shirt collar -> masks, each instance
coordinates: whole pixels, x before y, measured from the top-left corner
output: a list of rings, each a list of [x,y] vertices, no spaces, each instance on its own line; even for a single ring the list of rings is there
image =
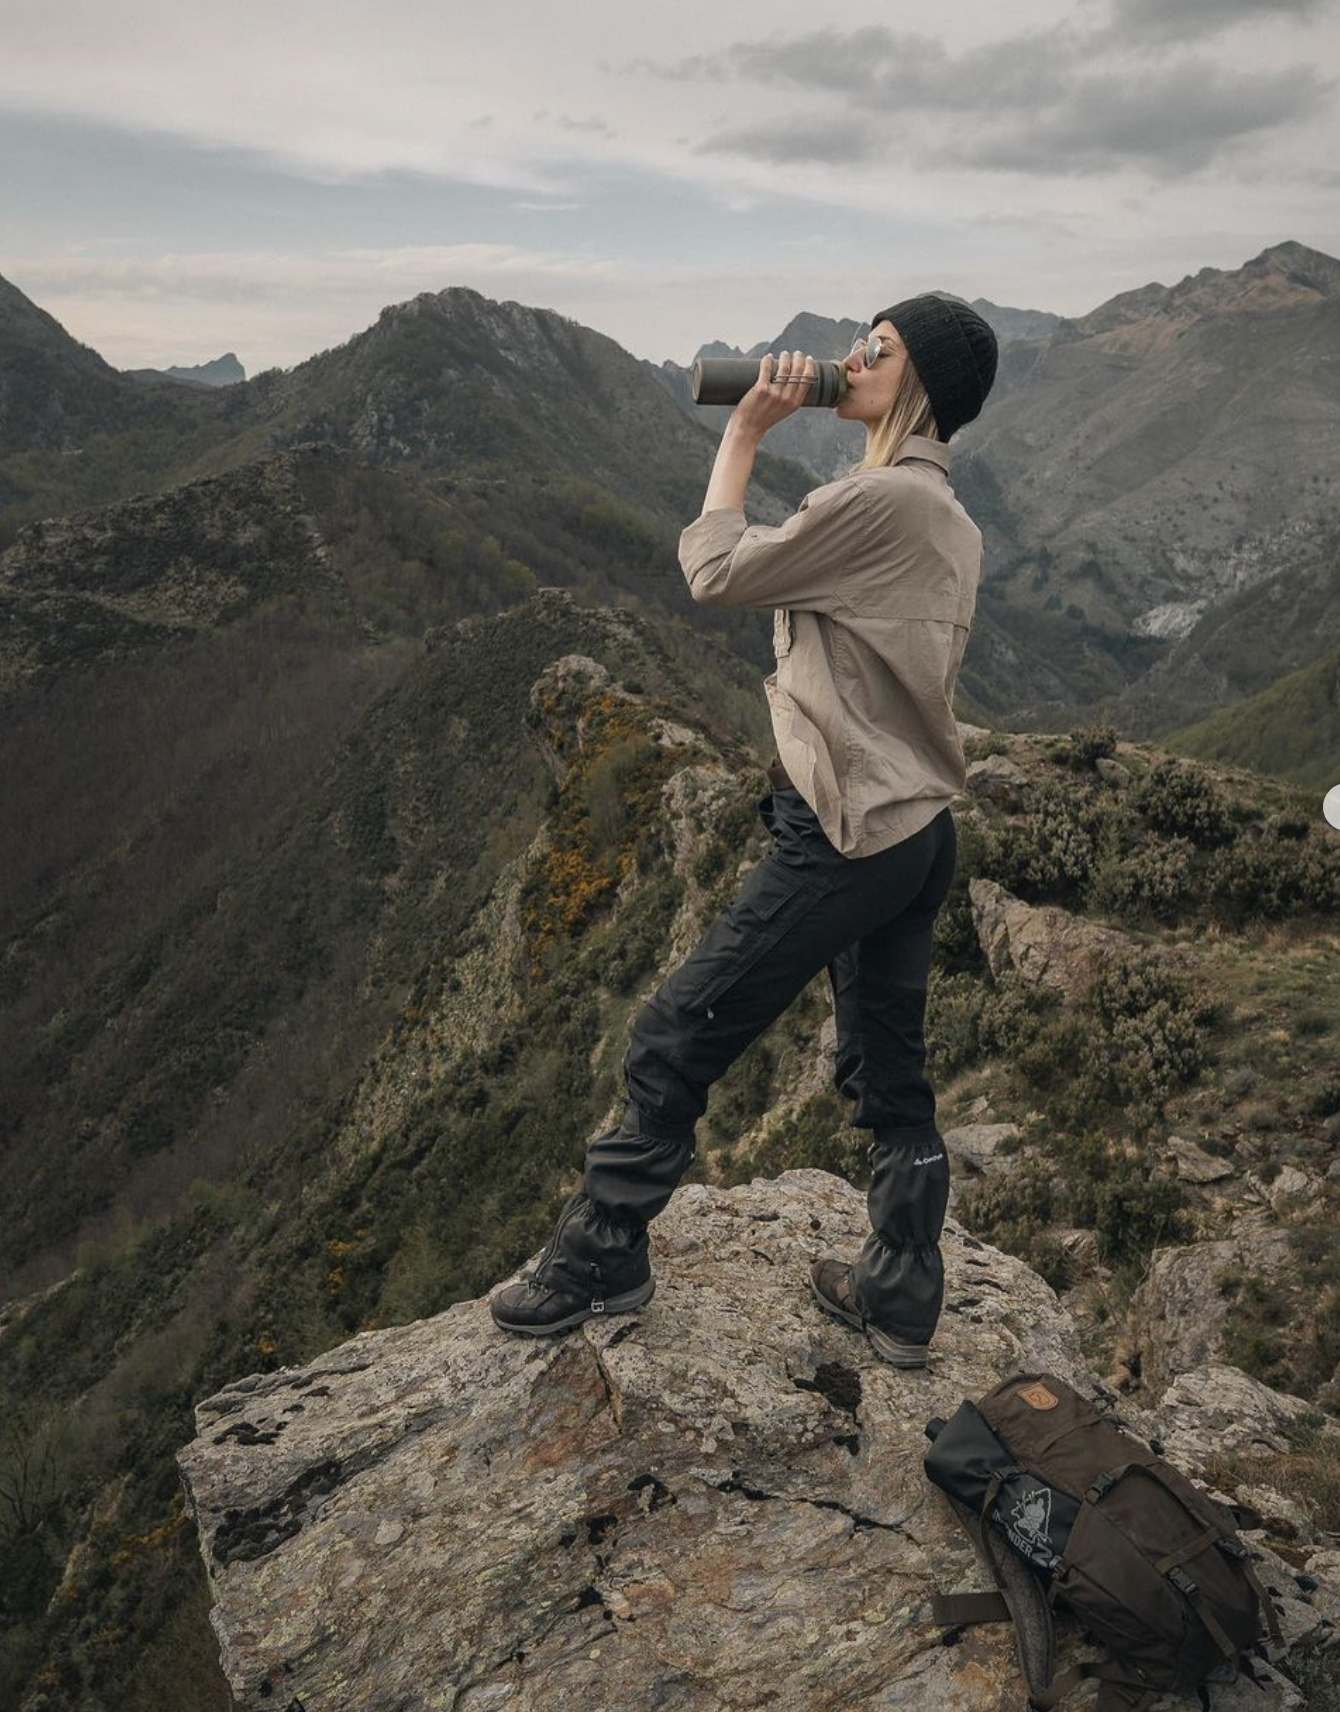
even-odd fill
[[[910,459],[926,460],[936,464],[947,473],[950,460],[950,448],[948,444],[919,434],[911,434],[906,436],[894,460],[894,464]]]

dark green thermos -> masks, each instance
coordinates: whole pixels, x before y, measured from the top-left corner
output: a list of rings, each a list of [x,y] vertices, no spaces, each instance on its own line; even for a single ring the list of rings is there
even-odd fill
[[[728,405],[738,403],[759,379],[759,361],[752,358],[700,358],[694,361],[689,375],[692,399],[698,405]],[[817,375],[801,401],[802,406],[833,407],[843,398],[847,389],[847,371],[842,361],[817,361]]]

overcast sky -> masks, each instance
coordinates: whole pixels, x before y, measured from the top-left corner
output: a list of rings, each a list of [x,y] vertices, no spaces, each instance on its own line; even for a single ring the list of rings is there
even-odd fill
[[[1205,266],[1232,268],[1284,238],[1340,255],[1340,0],[961,0],[937,13],[904,0],[850,0],[834,9],[782,0],[644,7],[623,0],[495,5],[434,0],[1,0],[0,26],[0,272],[118,368],[197,363],[234,349],[249,374],[294,363],[359,333],[390,303],[455,284],[559,311],[611,335],[636,355],[687,363],[702,342],[771,339],[797,310],[864,319],[884,304],[929,288],[1072,315],[1152,279],[1169,285]]]

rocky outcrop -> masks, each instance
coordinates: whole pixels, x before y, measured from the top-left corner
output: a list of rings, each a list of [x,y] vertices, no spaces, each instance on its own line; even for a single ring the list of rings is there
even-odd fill
[[[1220,1359],[1231,1298],[1224,1285],[1231,1275],[1259,1271],[1277,1275],[1286,1268],[1289,1252],[1288,1233],[1255,1220],[1243,1219],[1233,1236],[1183,1247],[1156,1249],[1132,1303],[1132,1317],[1140,1347],[1142,1376],[1146,1384],[1166,1385],[1189,1369]]]
[[[1026,903],[989,878],[971,878],[968,887],[977,935],[995,978],[1012,971],[1030,985],[1074,998],[1090,983],[1101,959],[1128,951],[1133,943],[1126,935],[1096,924],[1060,907]]]
[[[236,1703],[245,1712],[391,1712],[561,1712],[570,1708],[785,1708],[789,1712],[868,1712],[945,1707],[967,1712],[1023,1705],[1009,1631],[990,1627],[946,1648],[927,1616],[931,1592],[982,1584],[969,1548],[921,1467],[924,1422],[1018,1369],[1050,1370],[1096,1394],[1073,1326],[1050,1289],[1025,1266],[948,1226],[946,1308],[931,1369],[910,1375],[882,1364],[861,1334],[822,1314],[806,1288],[809,1259],[829,1249],[854,1254],[867,1230],[864,1195],[829,1173],[803,1169],[729,1190],[685,1185],[650,1230],[658,1292],[639,1315],[591,1321],[564,1337],[532,1340],[499,1332],[482,1301],[461,1302],[435,1318],[356,1336],[307,1367],[246,1376],[197,1406],[198,1437],[178,1454],[214,1595],[213,1622]],[[1329,1581],[1303,1591],[1287,1567],[1266,1552],[1288,1635],[1297,1641],[1340,1615]],[[1213,1706],[1267,1712],[1302,1702],[1281,1676],[1270,1686],[1217,1689]]]
[[[1010,1157],[1018,1150],[1021,1134],[1020,1126],[1014,1123],[972,1123],[944,1129],[942,1138],[953,1165],[969,1175],[986,1175],[1004,1168]]]
[[[1221,1181],[1234,1175],[1235,1167],[1232,1162],[1211,1154],[1186,1137],[1171,1135],[1166,1146],[1174,1164],[1177,1176],[1184,1181],[1201,1186]]]
[[[991,802],[1007,810],[1016,810],[1022,807],[1028,776],[1015,761],[1003,754],[994,754],[971,763],[966,767],[965,790],[968,796]]]
[[[1210,1362],[1183,1374],[1164,1391],[1158,1410],[1161,1439],[1166,1453],[1194,1463],[1226,1453],[1281,1454],[1290,1449],[1290,1435],[1302,1422],[1319,1420],[1315,1407],[1304,1400],[1272,1389],[1235,1368]],[[1328,1420],[1325,1428],[1330,1435],[1340,1434],[1340,1425]]]
[[[574,756],[584,755],[592,732],[588,710],[601,697],[640,708],[642,701],[613,678],[607,668],[584,654],[568,654],[551,661],[531,686],[529,702],[533,717],[529,723],[531,736],[559,788],[566,781]]]

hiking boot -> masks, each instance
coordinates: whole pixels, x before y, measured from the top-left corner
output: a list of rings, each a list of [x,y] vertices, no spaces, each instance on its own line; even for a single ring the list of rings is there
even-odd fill
[[[851,1265],[832,1257],[820,1257],[812,1262],[809,1275],[812,1294],[823,1310],[863,1332],[878,1355],[894,1366],[905,1369],[920,1368],[928,1364],[929,1346],[898,1338],[866,1320],[855,1303],[850,1280]]]
[[[628,1312],[649,1302],[654,1291],[646,1227],[611,1216],[581,1189],[568,1197],[550,1240],[534,1267],[518,1283],[505,1286],[489,1299],[494,1322],[502,1329],[535,1336],[566,1331],[600,1314]]]
[[[593,1265],[590,1287],[578,1293],[556,1279],[547,1282],[531,1273],[524,1274],[520,1282],[504,1287],[488,1300],[494,1322],[502,1329],[528,1335],[545,1335],[565,1331],[599,1315],[629,1312],[646,1304],[654,1294],[655,1280],[650,1271],[644,1281],[607,1297],[597,1267]]]

